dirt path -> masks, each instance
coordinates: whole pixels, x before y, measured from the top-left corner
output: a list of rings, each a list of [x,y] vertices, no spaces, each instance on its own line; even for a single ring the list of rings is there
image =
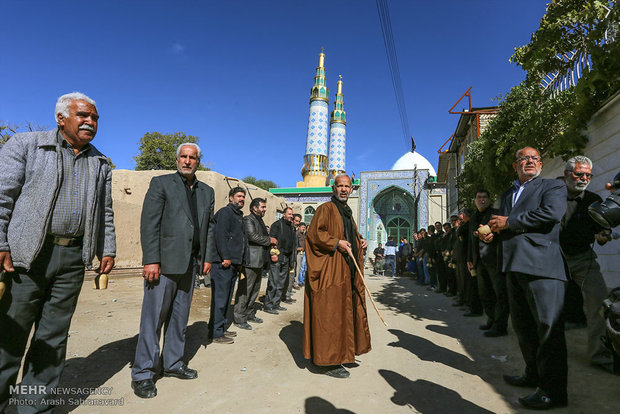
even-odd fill
[[[85,283],[70,332],[66,367],[61,383],[62,387],[94,388],[105,395],[87,395],[84,389],[73,391],[55,412],[97,413],[102,412],[163,413],[192,412],[253,413],[506,413],[521,412],[516,401],[523,391],[503,384],[500,374],[521,372],[522,364],[514,334],[500,338],[484,338],[478,328],[483,318],[464,318],[449,298],[428,291],[407,278],[389,278],[368,276],[368,284],[390,328],[385,328],[369,305],[373,351],[360,357],[349,379],[341,380],[310,372],[301,356],[303,297],[299,290],[295,296],[298,301],[279,315],[258,314],[266,321],[251,331],[237,330],[239,334],[233,345],[206,345],[206,321],[208,317],[209,289],[196,290],[187,334],[189,366],[199,371],[199,378],[190,382],[166,377],[157,382],[158,397],[148,400],[138,399],[130,389],[130,363],[133,358],[138,329],[142,296],[140,278],[114,278],[107,291],[93,291],[90,281]],[[590,367],[585,360],[585,330],[567,331],[569,346],[569,407],[555,413],[612,413],[619,403],[620,379]],[[123,407],[99,407],[94,405],[102,400],[115,401]]]

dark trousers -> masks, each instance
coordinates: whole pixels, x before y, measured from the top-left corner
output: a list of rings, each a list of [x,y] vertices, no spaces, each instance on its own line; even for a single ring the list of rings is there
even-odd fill
[[[234,323],[245,323],[247,320],[255,315],[256,311],[253,306],[259,294],[263,269],[261,268],[253,268],[245,267],[245,278],[239,280],[235,297],[234,314]]]
[[[160,370],[174,370],[180,368],[183,364],[182,358],[185,350],[185,332],[187,327],[192,300],[195,275],[199,273],[200,263],[193,257],[185,274],[171,275],[165,275],[161,274],[159,280],[151,282],[144,281],[144,294],[141,314],[139,335],[131,375],[133,381],[152,379],[158,375]],[[164,339],[163,350],[160,356],[160,339],[162,326],[164,330]]]
[[[562,312],[564,301],[566,281],[538,277],[516,272],[509,272],[507,276],[511,318],[512,322],[526,366],[526,375],[538,379],[540,388],[549,394],[551,398],[560,401],[567,399],[567,353]]]
[[[442,258],[438,259],[438,287],[440,291],[445,291],[447,290],[448,272],[449,268],[448,267],[448,263]]]
[[[53,397],[48,394],[50,389],[57,387],[64,366],[68,331],[82,285],[84,276],[84,269],[81,246],[64,247],[55,245],[46,240],[31,267],[30,271],[17,267],[15,272],[7,274],[7,289],[0,303],[0,412],[4,412],[8,404],[10,386],[15,385],[17,376],[33,324],[35,328],[25,359],[21,385],[44,386],[47,391],[40,393],[30,393],[20,397],[39,401],[33,406],[19,406],[19,412],[39,412],[52,408],[41,403],[41,399]]]
[[[456,295],[459,300],[464,300],[465,296],[465,284],[466,279],[469,275],[466,262],[461,261],[457,261],[456,264],[455,274],[456,284]]]
[[[273,309],[279,307],[282,297],[282,295],[289,271],[289,266],[288,261],[284,262],[270,263],[270,269],[267,289],[265,297],[264,305],[266,309]]]
[[[447,271],[447,291],[453,294],[456,294],[457,290],[456,273],[456,269],[454,268],[448,268]],[[456,266],[456,261],[455,264]]]
[[[493,325],[493,329],[502,332],[506,331],[509,315],[509,303],[506,279],[505,275],[497,271],[496,264],[492,264],[481,262],[476,265],[478,276],[478,287],[480,297],[484,311],[487,315],[488,319]]]
[[[481,300],[479,295],[478,286],[479,281],[477,276],[475,277],[471,276],[468,271],[468,276],[466,277],[465,290],[465,303],[470,309],[471,313],[482,313],[483,311]]]
[[[386,255],[385,258],[385,264],[386,270],[390,269],[390,276],[395,276],[396,267],[396,259],[395,255]]]
[[[226,329],[228,312],[232,299],[234,288],[234,282],[238,272],[237,268],[234,264],[226,268],[222,267],[222,263],[213,263],[211,271],[211,290],[212,294],[210,311],[209,328],[209,338],[217,338],[223,336]]]

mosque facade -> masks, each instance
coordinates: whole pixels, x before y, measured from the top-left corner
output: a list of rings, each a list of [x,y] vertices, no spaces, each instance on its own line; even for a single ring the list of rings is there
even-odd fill
[[[359,177],[353,179],[353,190],[349,202],[361,234],[369,243],[369,249],[373,249],[379,243],[385,243],[390,235],[397,242],[402,236],[411,239],[412,232],[439,221],[446,222],[446,204],[445,187],[436,183],[436,173],[430,162],[415,150],[415,144],[412,138],[412,148],[395,162],[390,170],[361,172]],[[309,225],[318,205],[331,200],[331,185],[335,176],[346,172],[346,114],[344,106],[343,79],[339,77],[333,110],[328,118],[329,98],[325,65],[325,54],[321,52],[310,96],[309,117],[304,158],[301,171],[302,179],[295,187],[269,189],[274,195],[281,196],[294,211],[302,215],[302,220]]]

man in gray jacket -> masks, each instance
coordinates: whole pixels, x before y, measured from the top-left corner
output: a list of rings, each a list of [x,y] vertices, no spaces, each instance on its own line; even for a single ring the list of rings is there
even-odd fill
[[[24,363],[22,383],[29,392],[17,399],[33,401],[32,409],[38,411],[51,409],[46,403],[53,389],[57,387],[64,365],[68,332],[84,277],[85,267],[90,265],[96,255],[101,262],[96,272],[107,274],[113,268],[116,247],[111,194],[111,168],[106,157],[90,143],[97,133],[98,115],[95,102],[84,94],[74,92],[60,97],[56,103],[55,116],[58,126],[55,130],[15,134],[0,151],[0,272],[6,272],[7,291],[0,303],[0,412],[5,412],[10,396],[10,389],[15,383],[33,324],[35,328]]]
[[[245,277],[239,280],[235,299],[234,312],[234,322],[236,326],[242,329],[251,330],[252,326],[247,322],[259,323],[263,322],[261,318],[255,316],[256,311],[253,307],[259,293],[264,266],[270,262],[269,247],[272,245],[277,245],[277,239],[269,236],[263,218],[266,212],[266,200],[261,198],[256,198],[251,201],[250,207],[251,213],[243,218],[243,224],[246,235],[248,239],[249,249],[248,260],[245,267]]]

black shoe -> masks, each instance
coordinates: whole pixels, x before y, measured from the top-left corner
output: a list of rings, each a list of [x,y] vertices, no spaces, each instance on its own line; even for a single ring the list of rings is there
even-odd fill
[[[154,381],[151,379],[144,379],[146,380],[134,381],[131,382],[131,387],[134,391],[134,394],[139,397],[146,399],[155,397],[157,394],[157,390]]]
[[[257,323],[263,323],[263,321],[262,319],[255,316],[253,316],[247,319],[248,322]]]
[[[450,292],[446,292],[443,294],[447,297],[451,297],[456,296],[452,293]]]
[[[471,311],[466,313],[462,316],[467,317],[475,317],[482,316],[482,313],[478,313],[472,312]]]
[[[518,398],[518,401],[525,407],[529,409],[541,410],[545,410],[557,407],[563,407],[567,406],[567,399],[553,399],[547,395],[544,391],[539,388],[537,388],[535,392],[525,397]]]
[[[276,309],[274,310],[281,311],[285,311],[288,309],[284,307],[283,307],[279,305],[273,309]]]
[[[280,313],[277,310],[268,308],[264,308],[266,309],[263,309],[263,312],[270,314],[277,315]]]
[[[224,344],[230,344],[234,343],[234,341],[231,337],[225,336],[219,336],[221,337],[213,338],[211,341],[215,343]]]
[[[506,330],[491,329],[485,332],[484,331],[484,336],[487,337],[499,337],[508,335]]]
[[[337,365],[337,366],[326,367],[324,371],[323,372],[324,374],[335,378],[348,378],[350,375],[349,371],[341,365]]]
[[[226,330],[223,335],[230,338],[233,338],[237,336],[237,333],[234,331],[232,331]]]
[[[452,304],[452,306],[457,307],[461,307],[465,305],[465,303],[461,301],[457,301]]]
[[[525,375],[518,375],[514,376],[508,375],[503,375],[503,379],[507,384],[519,387],[527,387],[534,388],[538,386],[538,380],[534,378],[528,377]]]
[[[486,324],[482,325],[479,326],[479,329],[485,331],[487,331],[491,329],[492,327],[492,322],[487,322]]]
[[[288,304],[292,304],[296,302],[296,300],[294,299],[284,299],[286,300],[281,301]]]
[[[183,364],[181,367],[175,370],[164,370],[163,375],[165,377],[172,377],[189,380],[190,379],[194,379],[198,377],[197,371],[188,367],[187,365]]]
[[[247,322],[244,322],[240,323],[234,323],[235,326],[241,329],[247,330],[251,330],[253,329],[251,325],[250,326]]]

